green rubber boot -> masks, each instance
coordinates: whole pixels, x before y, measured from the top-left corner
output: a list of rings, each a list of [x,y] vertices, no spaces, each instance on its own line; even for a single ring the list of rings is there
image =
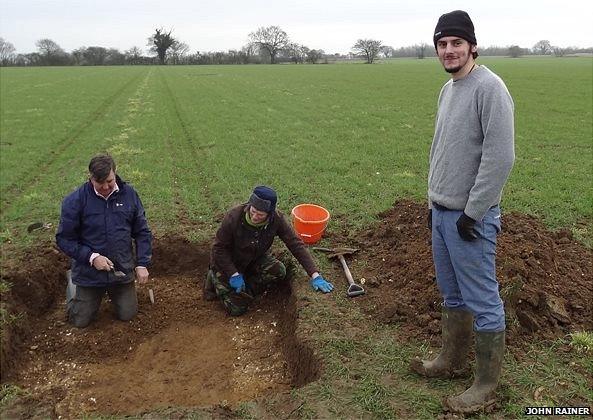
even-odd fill
[[[471,341],[473,318],[472,314],[468,311],[443,307],[441,323],[442,323],[442,347],[438,356],[433,360],[429,361],[418,358],[413,359],[410,364],[411,370],[423,376],[430,377],[450,378],[464,376],[469,374],[468,354]]]
[[[496,401],[495,392],[499,381],[505,348],[505,331],[500,332],[476,332],[476,366],[474,380],[472,386],[462,394],[454,397],[449,397],[445,403],[445,409],[455,413],[469,414],[484,411],[486,412],[493,407]]]

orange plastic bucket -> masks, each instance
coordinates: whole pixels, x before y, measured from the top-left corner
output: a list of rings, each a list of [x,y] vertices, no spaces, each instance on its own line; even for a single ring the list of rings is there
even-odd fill
[[[293,222],[294,228],[297,234],[306,244],[313,244],[319,241],[325,230],[330,217],[330,212],[323,207],[313,204],[300,204],[293,208],[291,213],[293,217]]]

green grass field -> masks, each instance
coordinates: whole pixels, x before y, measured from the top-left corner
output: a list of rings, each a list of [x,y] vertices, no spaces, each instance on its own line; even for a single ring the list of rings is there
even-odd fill
[[[115,157],[120,175],[139,190],[156,238],[171,234],[197,240],[209,240],[217,227],[217,219],[230,205],[246,200],[254,184],[270,184],[280,192],[279,208],[287,213],[296,204],[314,201],[332,212],[332,230],[355,232],[368,226],[399,197],[425,200],[428,156],[439,89],[448,77],[435,59],[394,61],[379,64],[242,66],[0,68],[0,173],[2,258],[16,258],[29,247],[51,241],[54,229],[28,236],[27,225],[39,221],[58,224],[61,199],[86,179],[86,167],[92,154],[106,150]],[[516,103],[516,163],[503,197],[503,208],[536,215],[552,228],[570,228],[589,248],[593,244],[592,131],[592,58],[481,59],[477,60],[503,77]],[[418,354],[417,343],[396,343],[396,327],[379,326],[361,331],[340,329],[340,319],[332,319],[311,339],[318,347],[326,367],[322,379],[292,392],[301,403],[295,417],[410,417],[433,418],[441,413],[440,399],[448,391],[449,381],[425,381],[406,373],[409,356]],[[543,385],[547,392],[541,404],[593,399],[586,375],[593,374],[592,354],[558,354],[553,347],[533,343],[532,360],[516,361],[508,354],[501,393],[503,397],[502,417],[519,417],[524,406],[535,403],[534,391]],[[318,295],[300,318],[317,328],[323,306]],[[360,320],[367,316],[352,306],[342,316]],[[249,419],[252,407],[248,401],[238,411]],[[336,308],[344,298],[335,294]],[[456,383],[459,392],[465,383]]]
[[[271,184],[280,192],[280,208],[287,212],[298,202],[316,202],[328,208],[344,227],[356,229],[373,220],[377,213],[389,207],[398,196],[423,200],[426,192],[427,157],[432,135],[437,94],[447,77],[435,60],[399,60],[380,65],[133,67],[9,68],[1,69],[1,170],[2,236],[26,245],[25,227],[36,220],[57,223],[61,198],[84,180],[88,158],[98,151],[109,151],[119,164],[119,173],[138,188],[157,236],[180,231],[176,217],[183,212],[193,224],[182,231],[190,237],[206,237],[212,233],[212,220],[232,203],[244,200],[252,186],[259,183]],[[504,78],[516,103],[516,163],[503,198],[503,207],[540,216],[553,228],[570,227],[590,244],[593,194],[591,181],[592,115],[591,58],[545,59],[483,59],[479,60]]]

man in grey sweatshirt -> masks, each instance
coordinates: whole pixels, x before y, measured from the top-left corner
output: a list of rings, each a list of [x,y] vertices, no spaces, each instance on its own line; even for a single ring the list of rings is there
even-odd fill
[[[445,407],[452,412],[469,413],[486,409],[493,406],[505,348],[505,315],[495,271],[496,237],[501,228],[499,206],[503,187],[514,163],[514,140],[513,101],[503,81],[489,69],[475,63],[478,53],[473,23],[466,12],[457,10],[441,16],[435,29],[434,42],[440,62],[451,77],[440,92],[434,137],[430,153],[430,165],[428,181],[429,226],[432,230],[432,248],[437,284],[443,298],[442,325],[442,349],[437,358],[430,361],[414,359],[410,367],[419,374],[430,377],[451,377],[465,373],[468,367],[468,355],[473,328],[475,332],[476,366],[473,385],[461,395],[447,398]]]

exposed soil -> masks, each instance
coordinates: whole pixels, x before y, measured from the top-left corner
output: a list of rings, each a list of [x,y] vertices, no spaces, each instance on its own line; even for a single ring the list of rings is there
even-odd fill
[[[201,407],[212,416],[224,417],[234,413],[227,408],[241,401],[269,399],[278,400],[290,412],[290,398],[285,391],[318,379],[320,366],[305,338],[297,334],[298,304],[290,284],[256,299],[249,313],[241,318],[229,318],[218,303],[202,300],[201,281],[208,264],[208,244],[193,244],[180,239],[160,239],[155,244],[151,286],[156,296],[155,305],[150,304],[146,288],[139,288],[140,312],[130,323],[113,320],[109,302],[104,302],[98,320],[85,330],[74,329],[65,322],[64,293],[67,259],[55,249],[35,250],[23,260],[3,269],[3,278],[13,284],[12,290],[2,295],[2,308],[25,315],[2,332],[2,381],[17,384],[28,391],[2,413],[6,417],[73,417],[85,414],[139,415],[156,410],[177,410],[181,407]],[[569,231],[550,232],[537,219],[521,214],[503,214],[503,232],[498,236],[497,272],[507,313],[508,343],[512,351],[521,354],[530,342],[559,338],[573,331],[593,330],[593,283],[592,252],[574,240]],[[346,242],[340,234],[328,234],[331,244],[360,248],[360,252],[349,260],[355,279],[364,278],[367,294],[355,301],[378,322],[398,324],[402,339],[428,339],[436,346],[440,340],[440,298],[435,282],[424,204],[402,200],[381,215],[376,228]]]
[[[550,231],[535,218],[522,214],[503,214],[503,232],[498,236],[497,259],[497,275],[507,315],[507,340],[510,347],[519,350],[535,340],[554,339],[576,331],[593,331],[593,284],[592,251],[574,240],[569,230]],[[364,277],[367,293],[363,306],[381,322],[396,323],[400,326],[404,338],[430,339],[436,344],[440,339],[440,306],[442,301],[435,282],[430,243],[430,232],[426,225],[426,205],[408,201],[399,201],[391,209],[381,214],[378,228],[361,236],[359,241],[344,244],[362,249],[352,263],[363,262],[358,277]]]
[[[147,287],[138,287],[140,311],[131,322],[121,322],[114,319],[109,301],[104,301],[96,322],[84,329],[73,328],[65,322],[64,277],[67,261],[50,250],[47,255],[60,263],[51,265],[47,259],[42,266],[52,267],[40,274],[39,269],[22,271],[9,279],[15,285],[11,292],[21,310],[27,309],[31,317],[20,321],[21,327],[12,330],[3,347],[3,381],[17,384],[28,391],[28,395],[20,399],[2,414],[11,417],[72,417],[91,413],[136,415],[169,407],[209,407],[210,412],[222,403],[231,405],[273,392],[277,393],[309,382],[318,376],[319,366],[310,349],[295,337],[295,303],[289,283],[256,299],[247,315],[237,318],[228,317],[218,302],[207,302],[202,299],[201,281],[208,265],[208,247],[193,245],[180,239],[159,241],[155,247],[151,286],[155,296],[155,305],[150,304]]]

